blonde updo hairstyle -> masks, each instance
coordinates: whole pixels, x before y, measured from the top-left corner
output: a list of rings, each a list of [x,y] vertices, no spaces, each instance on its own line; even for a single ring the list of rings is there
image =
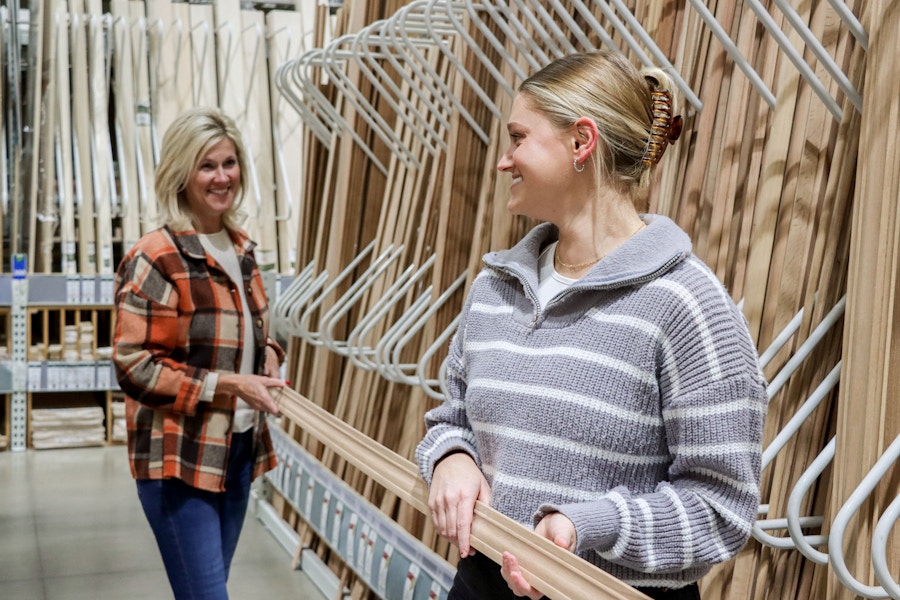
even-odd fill
[[[235,192],[235,200],[231,207],[223,216],[223,225],[230,230],[240,228],[246,217],[241,208],[244,194],[243,177],[247,170],[246,152],[241,142],[240,133],[234,121],[218,108],[208,107],[196,107],[181,113],[171,124],[164,135],[155,180],[155,189],[159,210],[158,220],[160,225],[167,225],[175,231],[184,231],[194,228],[192,221],[193,214],[189,205],[185,190],[205,154],[215,145],[227,137],[233,142],[242,178]]]
[[[523,82],[518,92],[528,100],[530,108],[540,111],[560,130],[569,129],[580,117],[589,117],[597,124],[601,139],[591,158],[598,185],[613,185],[630,199],[639,210],[645,210],[652,168],[644,164],[652,122],[651,91],[669,91],[672,98],[672,114],[678,114],[672,78],[659,68],[646,68],[639,71],[620,54],[607,51],[572,54],[558,59],[546,66]]]

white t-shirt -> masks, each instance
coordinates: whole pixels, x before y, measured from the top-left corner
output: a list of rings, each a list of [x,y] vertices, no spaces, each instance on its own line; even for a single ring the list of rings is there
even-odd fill
[[[542,251],[539,257],[538,273],[539,281],[537,293],[539,302],[541,309],[545,308],[549,301],[577,281],[577,279],[572,279],[559,274],[554,267],[555,252],[557,246],[557,242],[553,242]]]
[[[222,266],[239,291],[241,304],[243,308],[243,322],[244,322],[241,359],[239,374],[254,374],[254,346],[255,342],[251,325],[252,320],[245,293],[242,275],[233,243],[226,229],[213,234],[197,234],[207,254]],[[242,433],[251,429],[254,424],[256,411],[242,399],[238,398],[235,413],[233,431],[237,433]],[[217,384],[218,376],[217,372],[211,372],[207,378],[204,388],[201,394],[201,401],[212,401]]]

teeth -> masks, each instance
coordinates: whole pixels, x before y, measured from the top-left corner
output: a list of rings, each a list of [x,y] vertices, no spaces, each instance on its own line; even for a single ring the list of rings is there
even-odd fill
[[[514,184],[518,183],[522,181],[522,178],[520,177],[516,177],[512,179],[512,184]]]

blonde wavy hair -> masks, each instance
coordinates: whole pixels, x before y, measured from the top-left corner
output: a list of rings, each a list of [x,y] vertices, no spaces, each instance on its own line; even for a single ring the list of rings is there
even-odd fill
[[[672,78],[660,68],[637,69],[620,54],[607,50],[569,55],[556,60],[535,73],[521,84],[518,92],[526,97],[532,109],[540,111],[556,126],[562,130],[569,128],[581,117],[590,117],[596,124],[603,142],[591,156],[598,185],[605,183],[613,185],[629,197],[639,210],[646,210],[646,201],[653,168],[645,165],[643,160],[647,151],[652,121],[652,91],[668,91],[672,99],[672,115],[677,114],[677,102]]]
[[[210,107],[196,107],[183,112],[171,124],[164,135],[155,180],[155,190],[159,208],[158,225],[167,225],[175,231],[185,231],[193,228],[192,219],[193,215],[184,191],[204,155],[216,144],[227,137],[233,142],[242,179],[235,191],[235,200],[231,207],[223,216],[223,225],[231,230],[240,228],[247,218],[241,207],[244,195],[244,174],[248,172],[246,154],[239,131],[234,121],[218,108]]]

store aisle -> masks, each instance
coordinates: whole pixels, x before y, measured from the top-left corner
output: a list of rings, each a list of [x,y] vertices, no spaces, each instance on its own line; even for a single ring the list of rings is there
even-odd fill
[[[100,447],[0,453],[0,600],[167,600],[172,596],[151,531],[143,515],[128,468],[125,446]],[[249,514],[237,549],[228,586],[232,600],[265,598],[269,600],[300,599],[318,600],[324,598],[303,572],[291,570],[291,557],[257,519]]]

